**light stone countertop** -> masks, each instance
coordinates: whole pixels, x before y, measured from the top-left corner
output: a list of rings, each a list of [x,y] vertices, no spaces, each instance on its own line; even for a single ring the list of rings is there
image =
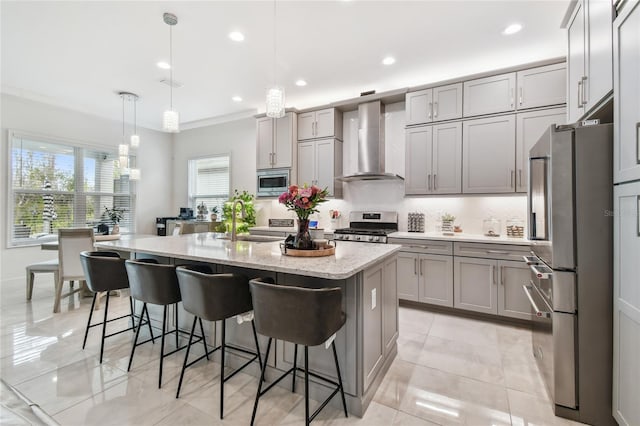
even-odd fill
[[[293,234],[297,233],[298,229],[297,227],[278,227],[260,226],[257,226],[249,228],[250,233],[252,231],[281,232],[285,233]],[[325,235],[329,234],[333,234],[334,230],[325,228],[324,231]],[[310,228],[310,230],[312,229],[314,228]]]
[[[335,255],[323,257],[292,257],[281,254],[279,242],[259,242],[241,241],[233,242],[223,239],[216,239],[216,233],[200,233],[174,236],[158,237],[144,236],[96,243],[96,248],[145,253],[173,258],[206,262],[270,271],[330,279],[346,279],[388,257],[399,251],[403,246],[395,244],[375,244],[351,242],[337,244]]]
[[[464,242],[491,243],[499,244],[522,245],[530,245],[531,241],[525,238],[513,238],[504,236],[496,237],[490,237],[480,234],[455,233],[455,236],[446,236],[439,232],[428,232],[424,233],[412,232],[396,232],[388,235],[389,238],[397,238],[423,240],[436,240],[441,241]]]

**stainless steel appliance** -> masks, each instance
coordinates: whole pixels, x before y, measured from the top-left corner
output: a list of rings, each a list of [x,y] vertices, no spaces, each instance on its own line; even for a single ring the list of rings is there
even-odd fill
[[[398,216],[397,212],[372,212],[354,211],[349,214],[350,223],[348,228],[335,229],[334,234],[334,240],[343,241],[352,241],[376,243],[387,243],[387,235],[398,230]]]
[[[290,169],[272,169],[268,170],[257,170],[257,197],[276,197],[287,190],[290,183]]]
[[[555,403],[555,414],[590,424],[604,425],[615,424],[611,413],[612,387],[612,244],[613,218],[611,214],[613,201],[612,186],[612,124],[585,126],[552,126],[531,149],[529,155],[528,227],[533,256],[525,258],[531,269],[531,282],[523,288],[532,305],[533,329],[532,343],[535,359],[544,378],[550,396]]]
[[[166,236],[167,234],[167,221],[170,220],[175,220],[180,219],[177,217],[156,217],[156,227],[157,235],[160,236]]]

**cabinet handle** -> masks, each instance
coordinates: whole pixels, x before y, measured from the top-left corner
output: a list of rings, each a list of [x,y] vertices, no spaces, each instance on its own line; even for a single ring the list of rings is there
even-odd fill
[[[587,76],[583,76],[581,79],[582,83],[582,105],[586,105],[588,102],[588,100],[585,88],[586,88],[586,83],[588,78]]]
[[[505,287],[504,286],[505,278],[504,270],[504,266],[501,266],[500,269],[500,280],[501,286]]]
[[[434,191],[437,190],[437,174],[434,174],[433,177],[433,189]]]
[[[582,80],[578,81],[577,100],[577,108],[582,108],[582,106],[583,106],[581,93],[582,89]]]
[[[417,258],[414,258],[414,275],[417,275],[418,274],[417,269]]]
[[[424,260],[420,259],[420,275],[423,275],[423,261]]]
[[[496,254],[507,255],[510,253],[506,251],[492,250],[486,250],[486,253],[489,254]]]
[[[437,118],[438,114],[438,102],[435,102],[434,105],[434,118]]]
[[[273,153],[269,153],[270,159],[270,164],[272,165],[274,164],[273,157]]]
[[[512,109],[514,106],[514,90],[512,87],[510,90],[510,105]]]
[[[407,247],[415,249],[428,249],[429,247],[430,246],[422,245],[410,245]]]
[[[518,178],[519,186],[522,186],[523,185],[522,176],[522,169],[518,169]]]
[[[514,177],[515,171],[512,169],[510,173],[510,187],[514,187]]]
[[[431,102],[429,102],[428,107],[428,119],[431,119],[432,117],[433,107],[433,103]]]
[[[428,177],[428,190],[431,190],[431,174],[429,174]]]
[[[274,152],[273,155],[273,163],[274,165],[277,164],[277,153]]]
[[[522,106],[523,102],[523,89],[522,85],[519,89],[519,105]]]
[[[497,284],[496,279],[496,266],[494,265],[492,265],[492,280],[494,285],[496,285]]]
[[[636,157],[637,164],[640,164],[640,122],[637,122],[636,125]]]

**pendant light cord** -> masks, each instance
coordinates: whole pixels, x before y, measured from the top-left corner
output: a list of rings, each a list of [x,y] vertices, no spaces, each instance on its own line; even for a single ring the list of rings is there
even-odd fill
[[[138,135],[137,134],[137,98],[134,98],[134,134]]]
[[[125,95],[121,95],[122,101],[122,143],[125,144]]]
[[[273,5],[273,53],[274,57],[273,61],[273,70],[274,86],[278,85],[277,84],[276,65],[277,60],[276,39],[276,30],[277,26],[276,17],[276,0],[274,0]]]
[[[170,108],[173,112],[173,106],[172,102],[173,98],[172,99],[173,81],[173,70],[172,49],[172,26],[174,25],[169,25],[170,29],[170,83]]]

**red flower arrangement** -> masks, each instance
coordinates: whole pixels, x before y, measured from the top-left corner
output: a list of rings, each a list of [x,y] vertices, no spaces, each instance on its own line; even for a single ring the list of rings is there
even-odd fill
[[[288,210],[295,211],[300,220],[307,220],[311,214],[318,211],[316,208],[318,204],[328,201],[326,198],[328,194],[328,190],[313,185],[309,187],[305,184],[301,189],[296,185],[291,185],[286,192],[284,192],[279,196],[278,200],[280,204],[284,204]]]

